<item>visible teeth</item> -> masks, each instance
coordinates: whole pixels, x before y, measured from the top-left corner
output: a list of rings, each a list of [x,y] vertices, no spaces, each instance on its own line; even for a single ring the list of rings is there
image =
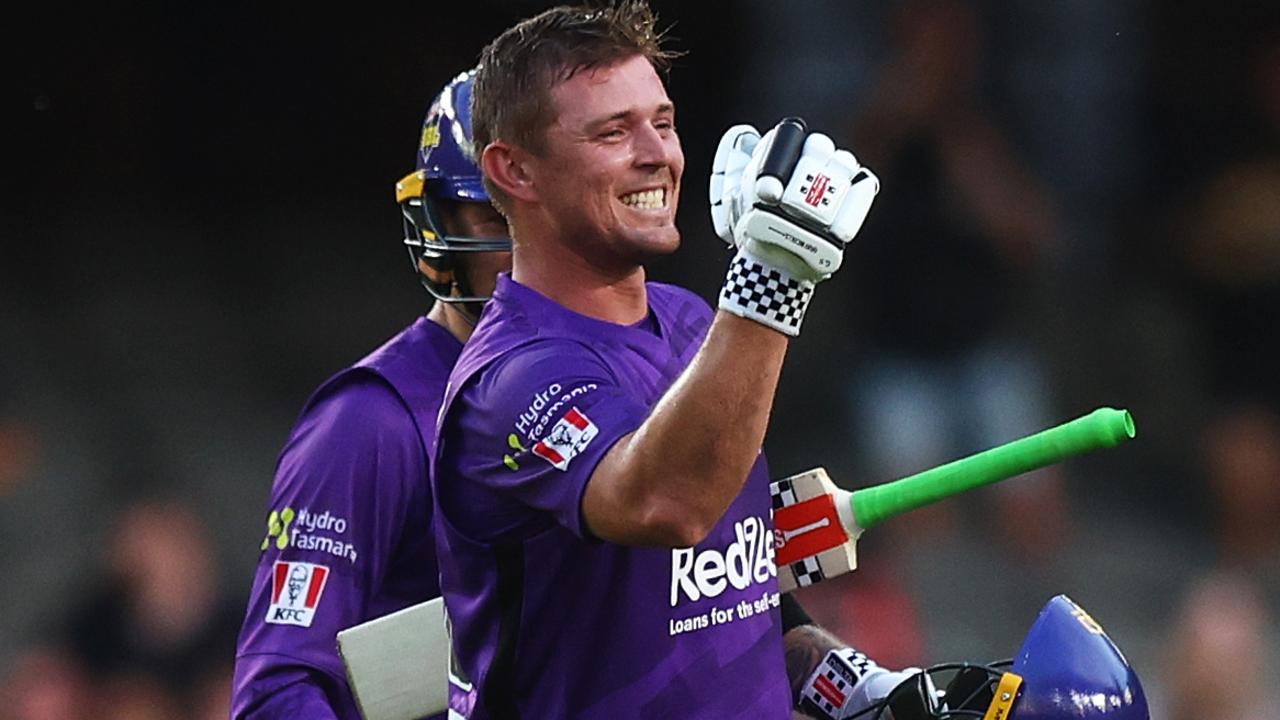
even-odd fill
[[[665,207],[665,189],[657,189],[633,193],[621,197],[621,202],[626,205],[643,209],[660,209]]]

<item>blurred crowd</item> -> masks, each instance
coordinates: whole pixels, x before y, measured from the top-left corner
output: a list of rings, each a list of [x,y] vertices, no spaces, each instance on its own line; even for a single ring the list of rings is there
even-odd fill
[[[35,638],[6,660],[4,681],[0,686],[0,717],[22,720],[75,720],[93,718],[144,720],[179,717],[207,720],[230,717],[231,660],[243,611],[239,592],[229,592],[215,563],[208,533],[190,507],[176,501],[150,501],[132,505],[118,514],[98,555],[98,570],[67,584],[64,598],[46,598],[42,606],[60,609],[55,621],[29,634]],[[5,547],[39,556],[39,543],[35,537]]]
[[[738,8],[744,31],[757,37],[723,113],[763,125],[803,107],[811,125],[845,138],[885,187],[841,275],[822,289],[785,375],[768,445],[776,476],[823,464],[847,487],[892,479],[1066,420],[1103,404],[1130,408],[1139,432],[1133,443],[909,515],[878,528],[859,545],[859,572],[800,592],[812,615],[886,665],[1010,657],[1044,601],[1063,591],[1092,612],[1134,661],[1158,718],[1279,719],[1280,595],[1280,346],[1271,326],[1280,316],[1280,13],[1268,3],[1234,2],[1192,9],[1176,3],[1099,0],[1059,3],[887,0],[781,14],[767,0],[750,0]],[[252,357],[290,344],[248,327],[250,350],[164,353],[164,346],[132,346],[98,329],[102,346],[73,358],[41,349],[59,347],[22,294],[17,271],[0,270],[0,398],[0,719],[226,717],[233,648],[255,559],[274,453],[308,387],[364,351],[315,308],[341,305],[379,318],[371,333],[389,332],[413,314],[413,288],[371,302],[364,284],[384,284],[402,259],[397,254],[325,285],[290,285],[263,323],[290,328],[296,365],[256,378]],[[719,270],[702,227],[699,166],[690,161],[682,210],[689,263],[662,263],[657,274],[711,295]],[[89,323],[111,309],[169,317],[168,296],[94,293]],[[87,384],[118,382],[133,388],[131,399],[84,405]],[[713,146],[715,133],[681,119],[685,146]],[[201,349],[235,333],[216,327],[182,332]],[[226,289],[210,289],[187,305],[196,313],[216,311]],[[226,371],[216,390],[199,380],[206,357]],[[261,235],[287,239],[293,217],[286,214]],[[387,241],[363,244],[361,255],[397,252]],[[298,257],[296,272],[333,267]],[[690,42],[689,67],[711,55]],[[370,222],[396,231],[392,210]]]

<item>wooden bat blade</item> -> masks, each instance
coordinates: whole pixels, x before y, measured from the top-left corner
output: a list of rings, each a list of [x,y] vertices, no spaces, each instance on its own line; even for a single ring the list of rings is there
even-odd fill
[[[412,720],[444,712],[448,706],[448,685],[449,641],[445,623],[443,598],[436,598],[340,631],[337,635],[339,648],[355,698],[366,720]]]

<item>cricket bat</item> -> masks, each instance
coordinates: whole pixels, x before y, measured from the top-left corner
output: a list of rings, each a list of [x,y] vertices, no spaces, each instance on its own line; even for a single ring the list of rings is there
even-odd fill
[[[339,649],[357,705],[366,720],[415,720],[444,712],[448,706],[448,666],[450,654],[443,599],[436,598],[340,631],[337,635]]]
[[[1072,456],[1115,445],[1136,435],[1134,420],[1126,409],[1100,408],[1087,415],[1015,441],[901,479],[849,492],[836,486],[821,467],[771,483],[779,586],[783,593],[856,569],[856,544],[860,534],[885,520],[969,490],[1007,479],[1055,463]]]

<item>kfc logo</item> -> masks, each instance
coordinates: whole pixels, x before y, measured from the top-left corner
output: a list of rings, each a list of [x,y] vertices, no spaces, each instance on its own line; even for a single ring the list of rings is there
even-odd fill
[[[566,470],[572,458],[584,450],[598,434],[599,430],[585,415],[575,407],[570,409],[552,428],[547,437],[535,444],[532,449],[533,454],[546,460],[559,470]]]
[[[309,563],[277,561],[273,567],[271,599],[265,619],[267,623],[310,627],[329,573],[329,568]]]

